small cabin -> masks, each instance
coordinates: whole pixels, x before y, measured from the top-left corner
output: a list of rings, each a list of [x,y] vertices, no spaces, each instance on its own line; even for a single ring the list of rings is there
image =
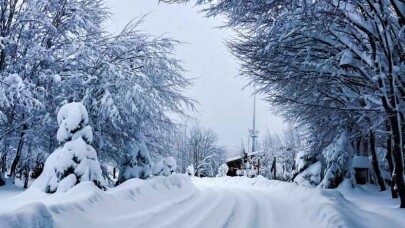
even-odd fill
[[[239,155],[238,157],[231,158],[226,160],[226,163],[229,168],[227,174],[227,176],[237,176],[237,171],[240,170],[241,170],[242,164],[242,159]]]
[[[372,170],[372,165],[370,160],[368,157],[364,156],[354,156],[352,162],[352,166],[355,171],[355,177],[357,184],[361,184],[359,185],[370,183],[372,182],[372,177],[371,179],[373,168]]]
[[[244,153],[243,156],[237,156],[226,160],[226,163],[229,168],[227,174],[227,176],[237,176],[244,175],[242,171],[246,168],[246,164],[249,160],[251,162],[250,166],[254,165],[253,166],[252,169],[256,170],[258,169],[260,165],[257,161],[257,157],[261,155],[257,152],[250,152],[248,153]],[[257,171],[253,174],[249,174],[252,175],[257,175]]]

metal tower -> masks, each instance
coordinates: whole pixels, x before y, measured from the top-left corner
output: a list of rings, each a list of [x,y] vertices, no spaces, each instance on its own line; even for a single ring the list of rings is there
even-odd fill
[[[254,95],[253,112],[253,128],[249,130],[250,136],[252,139],[252,152],[255,152],[256,150],[256,140],[258,136],[258,131],[256,129],[256,122],[255,124],[256,118],[256,87],[254,87],[255,91],[254,90]]]

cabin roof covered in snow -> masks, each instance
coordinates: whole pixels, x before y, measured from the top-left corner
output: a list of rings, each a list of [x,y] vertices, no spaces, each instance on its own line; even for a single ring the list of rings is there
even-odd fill
[[[226,162],[229,162],[238,160],[242,158],[242,156],[240,155],[237,156],[229,158],[226,159]],[[248,152],[248,156],[254,156],[258,154],[259,154],[263,153],[260,151],[257,151],[253,152]]]
[[[229,162],[241,159],[241,156],[234,156],[236,157],[227,158],[226,161],[227,162]]]
[[[355,168],[371,168],[372,166],[371,162],[369,158],[365,156],[354,156],[353,158],[352,167]]]

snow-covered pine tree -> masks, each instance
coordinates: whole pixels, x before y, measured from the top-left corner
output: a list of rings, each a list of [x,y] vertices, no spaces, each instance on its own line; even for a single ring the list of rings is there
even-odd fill
[[[57,134],[58,141],[63,144],[50,155],[46,161],[44,169],[42,173],[39,177],[31,186],[37,187],[48,193],[61,192],[65,192],[77,184],[86,181],[92,181],[95,185],[101,189],[105,188],[101,172],[101,168],[97,158],[97,154],[94,148],[90,145],[93,140],[93,134],[92,129],[88,124],[89,119],[87,110],[82,103],[74,102],[63,105],[58,112],[57,118],[59,127]]]
[[[124,182],[129,179],[134,178],[146,179],[150,177],[152,173],[151,171],[152,161],[149,151],[145,143],[144,136],[139,132],[136,133],[136,138],[132,139],[127,144],[127,150],[125,156],[125,158],[120,166],[120,169],[117,181],[115,184],[116,186]]]
[[[343,132],[336,136],[330,145],[324,149],[323,153],[326,158],[327,165],[323,179],[319,186],[319,187],[328,189],[331,188],[336,188],[345,178],[350,179],[354,184],[354,173],[352,169],[351,162],[353,154],[353,149],[352,149],[348,134],[347,132]]]

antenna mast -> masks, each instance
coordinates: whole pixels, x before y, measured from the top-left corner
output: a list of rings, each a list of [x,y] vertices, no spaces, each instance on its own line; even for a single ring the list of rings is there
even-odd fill
[[[250,136],[252,139],[252,152],[255,152],[256,150],[256,139],[258,135],[258,131],[256,129],[256,97],[256,88],[254,85],[254,95],[253,112],[253,127],[250,131]]]

